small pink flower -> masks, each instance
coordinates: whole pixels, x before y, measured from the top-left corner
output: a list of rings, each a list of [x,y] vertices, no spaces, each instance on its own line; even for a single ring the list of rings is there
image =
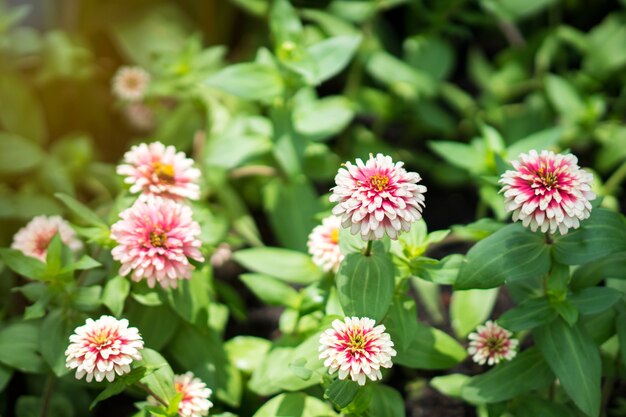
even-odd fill
[[[210,262],[212,266],[217,268],[222,266],[226,263],[231,260],[232,256],[232,247],[227,243],[220,243],[213,253],[210,258]]]
[[[323,219],[322,224],[315,227],[309,236],[307,245],[310,253],[312,256],[313,262],[326,272],[332,271],[336,273],[344,257],[340,250],[339,243],[339,230],[341,226],[341,220],[337,217],[332,215]]]
[[[193,167],[194,161],[186,157],[183,152],[177,152],[174,146],[166,146],[159,142],[147,144],[144,143],[134,146],[124,156],[124,164],[117,166],[117,173],[126,176],[124,182],[132,185],[129,192],[151,194],[178,200],[185,198],[198,200],[200,189],[198,183],[201,174],[199,170]]]
[[[76,369],[76,378],[80,379],[86,375],[86,381],[90,382],[95,378],[99,382],[105,378],[112,383],[116,374],[120,376],[131,372],[131,363],[142,358],[140,351],[145,346],[137,328],[129,327],[126,319],[118,320],[111,316],[104,315],[97,320],[87,319],[86,324],[75,329],[75,333],[69,337],[70,343],[65,353],[67,369]]]
[[[501,190],[504,194],[506,210],[513,213],[513,221],[521,220],[524,226],[536,231],[539,227],[542,232],[554,233],[558,230],[562,236],[571,228],[575,229],[580,226],[580,221],[589,218],[592,208],[590,201],[597,197],[591,190],[593,175],[581,169],[577,164],[577,158],[571,154],[563,155],[544,150],[539,154],[533,150],[526,154],[521,154],[518,161],[511,161],[515,170],[509,170],[504,173],[499,181],[503,186]]]
[[[373,240],[382,238],[385,233],[392,239],[397,239],[399,231],[410,231],[410,224],[422,218],[421,211],[425,201],[424,194],[427,190],[425,186],[416,184],[422,180],[418,173],[407,172],[403,167],[403,162],[394,163],[390,157],[378,153],[375,158],[372,154],[365,165],[361,159],[356,159],[356,166],[349,162],[345,162],[345,168],[341,168],[335,178],[336,185],[332,190],[330,201],[338,203],[333,210],[333,214],[341,217],[342,227],[346,228],[350,227],[352,234],[360,233],[363,240]]]
[[[338,371],[338,378],[344,380],[349,374],[351,379],[360,385],[364,385],[367,377],[373,381],[382,379],[380,368],[392,368],[391,358],[397,354],[393,347],[394,345],[385,329],[384,325],[375,326],[375,321],[369,318],[345,317],[344,321],[334,320],[331,328],[326,330],[320,337],[319,358],[325,360],[323,365],[329,368],[329,375]]]
[[[142,102],[131,102],[123,109],[123,113],[126,119],[131,126],[138,131],[144,132],[153,130],[156,124],[154,111],[147,105]]]
[[[474,333],[469,334],[470,343],[468,349],[468,353],[473,356],[473,361],[481,365],[487,362],[489,366],[496,364],[503,360],[511,360],[517,353],[515,349],[518,345],[518,340],[511,338],[512,334],[492,321],[487,321],[484,326],[480,324]]]
[[[120,99],[130,101],[138,101],[144,98],[146,92],[150,81],[150,75],[143,69],[139,67],[120,67],[116,73],[112,81],[112,90],[114,95]]]
[[[181,417],[200,417],[207,416],[213,404],[209,399],[212,394],[212,390],[207,388],[206,384],[199,379],[194,377],[194,373],[188,372],[184,374],[175,376],[174,384],[176,392],[184,394],[179,405],[178,412]]]
[[[200,234],[200,227],[192,218],[192,209],[175,201],[158,197],[149,196],[136,202],[120,214],[121,219],[111,227],[111,237],[119,244],[112,251],[113,258],[122,264],[119,272],[123,277],[133,271],[131,275],[134,281],[146,279],[150,288],[157,282],[164,288],[176,288],[178,279],[190,279],[194,266],[189,262],[188,257],[202,263],[204,259],[199,249],[202,242],[197,238]]]
[[[45,263],[46,259],[47,251],[50,242],[55,234],[59,234],[62,242],[75,252],[81,249],[82,245],[81,241],[76,238],[76,234],[69,224],[59,216],[52,216],[48,217],[43,215],[35,217],[15,234],[11,247],[20,251],[25,255],[37,258]]]

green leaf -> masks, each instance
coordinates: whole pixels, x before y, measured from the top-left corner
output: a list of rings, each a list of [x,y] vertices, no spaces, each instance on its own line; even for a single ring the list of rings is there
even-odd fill
[[[2,393],[10,381],[12,376],[13,376],[13,370],[10,368],[4,365],[0,364],[0,393]]]
[[[601,363],[599,349],[579,324],[570,327],[562,320],[556,320],[549,324],[535,329],[534,338],[546,361],[560,381],[563,388],[575,404],[586,414],[591,417],[597,417],[600,411],[601,391]]]
[[[86,224],[92,226],[108,230],[108,226],[104,223],[102,219],[86,206],[72,197],[68,195],[60,193],[56,193],[55,197],[62,201],[74,214]]]
[[[72,300],[74,308],[80,311],[92,312],[99,308],[101,304],[102,287],[98,285],[93,285],[91,286],[86,286],[78,287],[76,291],[74,292]]]
[[[559,127],[554,127],[530,135],[517,141],[508,147],[506,151],[508,157],[512,159],[517,159],[521,153],[526,153],[532,150],[539,150],[555,148],[563,134],[563,128]]]
[[[373,253],[369,257],[359,253],[350,253],[342,262],[336,278],[336,283],[339,299],[345,313],[349,316],[368,317],[378,322],[384,317],[392,301],[395,283],[394,278],[394,267],[390,256],[375,241]]]
[[[39,354],[39,323],[30,321],[28,322],[16,322],[5,327],[0,330],[0,362],[10,367],[26,373],[43,373],[45,370],[45,365],[43,360]]]
[[[531,348],[519,354],[509,362],[502,363],[485,373],[472,378],[470,382],[466,384],[462,390],[462,397],[470,403],[479,404],[491,403],[508,400],[528,391],[544,389],[553,382],[554,376],[538,349]]]
[[[534,298],[526,300],[519,305],[509,310],[499,317],[497,321],[499,325],[511,331],[517,331],[531,329],[541,325],[549,324],[558,314],[551,306],[546,297],[541,298]]]
[[[162,349],[174,335],[180,323],[180,319],[167,305],[151,306],[141,305],[134,301],[128,300],[126,307],[125,316],[133,326],[138,328],[143,338],[146,345],[156,350]],[[158,326],[154,325],[155,317],[158,317]]]
[[[138,367],[142,366],[149,370],[154,370],[141,378],[140,382],[145,385],[155,394],[164,401],[168,401],[176,395],[174,384],[174,372],[165,358],[159,353],[154,350],[145,347],[141,352],[142,356],[141,360],[136,362],[134,366]]]
[[[542,235],[530,232],[517,222],[506,226],[476,244],[467,254],[467,262],[461,268],[454,288],[460,290],[478,288],[493,288],[503,284],[508,280],[520,280],[533,278],[547,273],[550,267],[550,251],[544,240]]]
[[[129,279],[118,275],[108,280],[104,288],[102,298],[102,302],[111,312],[114,316],[119,317],[121,316],[124,306],[125,301],[129,293],[131,285]]]
[[[418,330],[416,304],[414,300],[407,297],[396,297],[389,310],[384,320],[384,324],[394,343],[394,347],[396,351],[401,352],[408,350],[414,339],[414,335]]]
[[[104,390],[99,393],[96,397],[91,403],[88,410],[92,410],[98,403],[116,395],[122,392],[126,389],[126,384],[123,379],[118,379],[113,382],[106,385]]]
[[[431,386],[441,393],[447,396],[460,399],[462,398],[462,388],[473,379],[470,376],[462,374],[451,374],[432,378],[429,382]]]
[[[618,338],[621,357],[622,362],[626,363],[626,312],[621,312],[616,318],[615,322],[616,330]]]
[[[326,390],[324,394],[324,397],[330,400],[337,408],[341,409],[347,407],[352,401],[356,395],[359,389],[359,385],[357,383],[350,380],[343,380],[335,379]]]
[[[288,0],[274,0],[270,9],[269,20],[271,32],[277,48],[279,48],[284,42],[298,43],[301,41],[303,29],[299,18],[296,11]]]
[[[551,300],[551,307],[571,326],[577,322],[579,317],[579,313],[577,309],[567,300],[555,299],[557,300]]]
[[[606,278],[614,278],[626,280],[626,251],[621,251],[601,258],[591,262],[586,263],[575,270],[571,280],[571,287],[574,291],[594,286]]]
[[[560,417],[577,415],[573,410],[565,406],[566,405],[556,403],[538,396],[522,396],[522,397],[515,399],[510,407],[510,410],[515,417],[534,417],[538,416],[545,417]]]
[[[388,386],[380,384],[369,386],[369,392],[371,396],[370,404],[365,414],[365,417],[378,417],[382,416],[389,417],[405,417],[405,412],[404,401],[401,394],[396,390]]]
[[[283,306],[298,309],[300,298],[298,292],[288,285],[278,279],[262,274],[241,274],[240,278],[253,293],[262,301],[267,304]]]
[[[294,125],[298,133],[312,140],[323,140],[339,133],[350,123],[355,113],[351,102],[346,98],[342,96],[330,96],[319,100],[315,100],[296,107],[293,117]]]
[[[556,109],[561,117],[563,117],[568,122],[572,123],[579,119],[585,110],[585,105],[576,89],[565,79],[556,75],[548,75],[545,79],[545,84],[546,92],[552,104]]]
[[[245,373],[251,373],[256,369],[264,362],[265,358],[271,347],[271,342],[265,339],[251,336],[237,336],[225,342],[224,348],[230,360],[236,368]]]
[[[450,307],[451,325],[457,337],[462,338],[466,337],[476,326],[482,323],[489,317],[494,306],[498,295],[498,289],[490,289],[486,290],[477,290],[457,291],[453,292]]]
[[[613,253],[626,250],[626,226],[621,215],[602,208],[595,208],[592,212],[590,218],[582,222],[580,228],[565,235],[554,237],[553,250],[554,259],[558,262],[570,265],[580,265],[604,257]]]
[[[290,393],[276,396],[266,403],[255,413],[253,417],[277,417],[281,416],[298,417],[336,417],[337,415],[328,404],[314,397],[308,396],[303,393]]]
[[[47,416],[52,417],[73,417],[75,412],[73,404],[67,397],[60,393],[55,392],[55,395],[50,397],[46,410]],[[42,405],[42,397],[23,395],[17,399],[15,406],[15,413],[16,417],[37,417],[41,415]]]
[[[587,314],[591,315],[600,313],[610,308],[618,302],[622,297],[621,292],[607,287],[593,287],[591,288],[587,288],[568,297],[568,301],[582,314]]]
[[[362,39],[360,35],[343,35],[329,38],[309,46],[307,49],[308,54],[316,66],[313,81],[314,85],[319,84],[333,77],[343,70],[348,64],[354,55]]]
[[[415,333],[412,334],[412,339],[407,349],[402,351],[398,351],[398,355],[394,358],[394,362],[407,367],[421,369],[447,369],[456,366],[468,356],[466,350],[452,337],[440,330],[417,323]]]
[[[279,248],[261,247],[241,250],[234,253],[233,258],[239,263],[248,269],[259,273],[268,275],[289,282],[299,284],[308,284],[317,281],[321,276],[321,272],[313,262],[309,256],[297,251]]]
[[[3,110],[0,114],[0,122],[6,130],[36,143],[43,143],[46,139],[46,126],[43,108],[23,78],[14,73],[3,70],[0,74],[0,106]],[[4,157],[11,161],[11,154],[18,157],[18,166],[20,158],[34,158],[30,163],[34,166],[43,155],[39,149],[34,147],[37,151],[30,155],[28,153],[18,156],[19,148],[11,149],[8,145],[6,149],[1,144],[9,135],[3,133],[0,139],[0,162],[0,173],[8,169],[4,164]]]
[[[257,63],[243,63],[229,66],[204,80],[204,85],[225,91],[229,93],[245,99],[254,100],[270,100],[279,97],[283,91],[283,82],[279,74],[276,69],[270,66]]]
[[[473,173],[478,173],[484,171],[485,167],[485,155],[481,150],[471,144],[448,141],[438,141],[429,141],[428,146],[438,155],[450,164],[466,170]]]
[[[0,132],[0,175],[16,175],[24,173],[34,168],[41,163],[44,157],[44,153],[38,146],[27,140],[19,136],[10,133]]]
[[[42,280],[45,278],[46,264],[36,258],[24,255],[22,252],[14,249],[0,248],[0,255],[4,263],[12,270],[18,274],[31,279],[38,280]]]
[[[49,313],[46,318],[42,321],[39,334],[39,350],[46,361],[56,376],[60,377],[69,372],[65,365],[65,357],[64,353],[69,344],[69,337],[80,323],[68,320],[63,314],[62,310],[58,309]]]
[[[426,73],[414,68],[403,61],[384,51],[378,51],[371,54],[366,63],[366,71],[375,79],[390,86],[396,93],[408,99],[414,99],[423,96],[431,96],[435,91],[435,81]]]

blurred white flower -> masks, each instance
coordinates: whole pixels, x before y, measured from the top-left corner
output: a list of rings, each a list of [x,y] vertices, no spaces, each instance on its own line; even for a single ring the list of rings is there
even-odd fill
[[[82,247],[82,243],[76,236],[76,234],[69,224],[64,219],[59,216],[52,216],[48,217],[43,215],[34,217],[27,225],[22,228],[14,235],[11,247],[20,251],[25,255],[37,258],[45,263],[46,260],[47,250],[50,243],[55,234],[59,234],[62,242],[66,245],[73,251],[79,251]]]
[[[330,271],[337,272],[340,265],[344,257],[340,250],[339,243],[339,230],[341,226],[341,220],[337,217],[332,215],[323,219],[321,225],[316,226],[310,234],[307,241],[308,250],[312,257],[313,262],[326,272]]]
[[[150,74],[140,67],[129,67],[120,67],[116,73],[112,81],[112,90],[114,95],[120,99],[128,101],[138,101],[143,99],[147,90],[150,80]]]

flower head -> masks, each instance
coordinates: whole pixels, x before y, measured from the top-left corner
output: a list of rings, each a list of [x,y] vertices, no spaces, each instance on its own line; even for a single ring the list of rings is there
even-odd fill
[[[192,218],[192,210],[187,206],[172,200],[149,196],[136,202],[120,214],[121,219],[111,227],[111,236],[118,244],[112,251],[113,258],[121,262],[120,274],[124,276],[133,271],[131,275],[134,281],[146,279],[149,286],[153,287],[157,281],[163,288],[176,287],[178,279],[190,279],[194,266],[189,262],[188,257],[200,262],[205,261],[200,251],[201,241],[197,238],[200,234],[200,227]]]
[[[212,394],[212,390],[208,388],[205,383],[198,378],[194,377],[194,373],[188,372],[181,375],[175,375],[174,384],[176,392],[184,394],[179,404],[178,412],[181,417],[200,417],[209,415],[209,410],[213,405],[209,399]]]
[[[210,258],[210,262],[212,266],[217,268],[222,266],[232,259],[232,247],[227,243],[223,242],[218,245],[215,249]]]
[[[47,250],[50,243],[55,234],[59,234],[62,242],[66,245],[73,251],[77,251],[81,249],[82,245],[81,241],[76,238],[76,234],[69,224],[59,216],[52,216],[48,217],[43,215],[35,217],[15,234],[11,247],[20,251],[25,255],[37,258],[44,262],[46,261]]]
[[[373,381],[382,379],[380,368],[391,368],[392,364],[391,358],[396,355],[389,333],[385,333],[385,325],[375,326],[375,321],[369,318],[345,317],[344,321],[334,320],[331,328],[326,330],[320,337],[320,359],[325,359],[324,366],[329,367],[329,373],[332,374],[339,370],[338,377],[343,381],[349,374],[352,380],[364,386],[367,376]]]
[[[129,67],[125,66],[118,69],[112,81],[112,90],[114,95],[123,100],[132,101],[139,101],[144,97],[150,81],[150,75],[143,69],[139,67]]]
[[[468,349],[468,353],[473,356],[473,361],[481,365],[487,362],[489,366],[499,363],[502,359],[511,360],[516,354],[516,349],[519,340],[511,338],[512,334],[492,321],[488,321],[483,325],[479,325],[475,332],[469,334],[470,343]]]
[[[130,126],[139,131],[150,131],[154,129],[156,124],[154,111],[147,105],[142,102],[131,102],[123,109],[123,113]]]
[[[533,149],[527,154],[521,154],[518,161],[512,161],[514,169],[506,171],[502,176],[499,181],[503,186],[501,190],[504,194],[506,210],[513,213],[513,221],[521,220],[524,226],[536,231],[539,227],[542,232],[554,233],[558,230],[562,236],[571,228],[577,229],[580,225],[580,221],[589,218],[592,207],[590,201],[596,198],[591,189],[593,178],[592,174],[584,171],[577,164],[577,158],[571,154],[563,155],[544,150],[539,154]]]
[[[134,146],[124,156],[124,163],[117,167],[117,173],[126,176],[125,183],[131,184],[130,192],[151,194],[178,200],[185,198],[195,200],[199,199],[199,187],[197,183],[200,176],[200,171],[193,167],[194,160],[186,157],[183,152],[177,152],[175,146],[166,146],[159,142],[147,144],[144,143]]]
[[[332,188],[331,202],[339,203],[333,208],[333,213],[341,218],[342,227],[346,228],[350,227],[352,234],[360,233],[363,240],[372,240],[382,238],[385,232],[392,239],[396,239],[399,231],[409,231],[411,224],[421,218],[421,212],[424,202],[425,186],[416,184],[421,180],[419,174],[407,171],[403,168],[403,162],[394,163],[390,157],[378,153],[375,158],[372,154],[365,164],[361,159],[356,159],[356,166],[346,161],[345,168],[341,168],[335,178],[336,186]]]
[[[87,319],[86,324],[75,329],[75,333],[69,337],[70,343],[65,353],[66,357],[66,367],[70,369],[76,369],[76,378],[80,379],[86,375],[87,382],[91,382],[95,378],[99,382],[106,378],[111,383],[114,379],[116,374],[120,376],[130,372],[132,360],[138,360],[142,358],[140,351],[145,346],[137,328],[129,327],[126,319],[118,320],[112,316],[104,315],[97,320]]]
[[[312,256],[313,262],[327,272],[330,271],[337,272],[344,257],[340,250],[339,243],[339,232],[341,225],[341,219],[332,215],[322,219],[322,224],[315,227],[309,236],[307,245],[309,252]]]

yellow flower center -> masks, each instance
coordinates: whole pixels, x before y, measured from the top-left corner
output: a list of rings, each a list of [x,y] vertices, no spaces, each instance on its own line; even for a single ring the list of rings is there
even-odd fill
[[[504,340],[500,338],[496,337],[489,337],[486,342],[487,348],[488,346],[489,351],[494,352],[501,352],[504,348]]]
[[[108,340],[109,338],[107,333],[105,332],[100,332],[92,338],[93,343],[99,346],[101,346],[105,344]]]
[[[153,247],[164,247],[167,241],[167,236],[164,232],[158,233],[157,233],[153,231],[151,232],[150,233],[150,242]]]
[[[379,192],[384,190],[387,186],[389,182],[389,178],[385,175],[376,174],[376,175],[371,176],[369,179],[370,185],[378,190]]]
[[[363,334],[359,333],[357,333],[351,336],[350,337],[350,345],[348,348],[352,354],[364,350],[367,342],[366,339]]]
[[[339,242],[339,229],[332,229],[332,230],[330,233],[330,241],[335,244],[338,244]]]
[[[152,163],[154,172],[161,181],[172,183],[174,179],[174,169],[173,165],[169,164],[164,164],[160,161],[156,161]]]
[[[558,178],[556,174],[552,172],[546,172],[546,170],[544,167],[540,167],[537,173],[538,173],[541,182],[545,187],[550,188],[554,187],[558,185]]]

